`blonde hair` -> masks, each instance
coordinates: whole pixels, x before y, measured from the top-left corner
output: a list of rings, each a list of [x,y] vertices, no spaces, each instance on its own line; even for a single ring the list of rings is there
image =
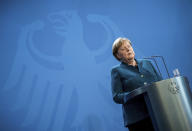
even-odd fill
[[[118,38],[114,41],[114,42],[112,46],[112,51],[113,55],[116,59],[120,61],[120,60],[117,56],[118,49],[119,49],[124,42],[129,42],[130,44],[131,45],[132,45],[130,40],[126,38],[120,37]]]

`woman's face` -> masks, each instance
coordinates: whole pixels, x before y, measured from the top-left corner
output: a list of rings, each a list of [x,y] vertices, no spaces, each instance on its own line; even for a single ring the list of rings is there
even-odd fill
[[[119,48],[117,53],[117,57],[122,60],[129,60],[134,59],[135,55],[134,51],[132,47],[128,41],[124,42]]]

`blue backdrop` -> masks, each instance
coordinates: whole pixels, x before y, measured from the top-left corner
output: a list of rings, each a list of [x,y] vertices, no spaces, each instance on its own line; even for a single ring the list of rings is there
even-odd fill
[[[2,0],[0,4],[1,11],[0,18],[0,59],[1,63],[0,74],[0,131],[7,131],[73,131],[126,131],[127,129],[123,127],[123,123],[121,105],[115,104],[112,99],[110,81],[110,71],[111,67],[119,63],[112,55],[111,47],[114,40],[118,37],[128,37],[131,41],[136,54],[136,58],[141,58],[153,55],[164,55],[171,77],[173,69],[178,68],[181,74],[188,77],[191,86],[192,75],[191,71],[192,61],[192,55],[191,51],[192,43],[192,0],[169,0],[153,1],[147,0],[143,1],[131,0],[68,0],[57,1],[55,0],[43,1]],[[168,78],[162,64],[162,62],[158,59],[164,78]]]

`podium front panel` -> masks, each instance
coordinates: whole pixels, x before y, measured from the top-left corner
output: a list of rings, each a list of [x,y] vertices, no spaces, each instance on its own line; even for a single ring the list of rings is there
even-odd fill
[[[150,104],[153,111],[153,114],[158,127],[158,131],[192,131],[192,97],[190,88],[189,83],[186,77],[181,76],[179,77],[175,77],[170,79],[164,80],[151,84],[147,89],[147,95],[151,104]]]

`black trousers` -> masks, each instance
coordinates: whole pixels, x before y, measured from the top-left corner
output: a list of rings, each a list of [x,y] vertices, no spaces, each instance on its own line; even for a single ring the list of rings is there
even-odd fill
[[[148,117],[140,121],[133,124],[127,126],[129,130],[130,131],[155,131],[153,127],[152,122],[150,118],[151,117]]]

